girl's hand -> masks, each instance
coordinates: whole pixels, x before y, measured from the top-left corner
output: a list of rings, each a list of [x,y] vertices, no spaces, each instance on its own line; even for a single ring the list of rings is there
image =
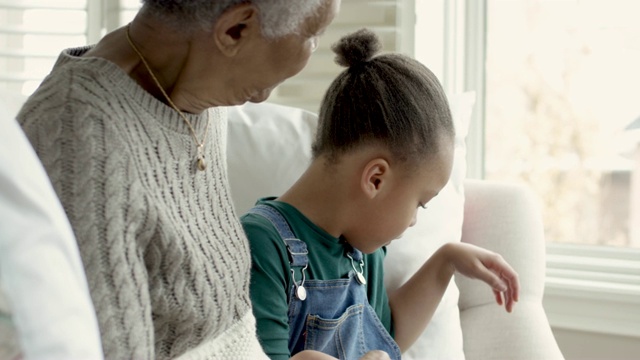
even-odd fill
[[[500,305],[504,304],[507,312],[512,312],[514,304],[519,298],[519,290],[520,286],[519,282],[518,275],[510,265],[498,254],[493,252],[470,244],[462,243],[451,243],[443,246],[443,250],[446,252],[448,261],[455,271],[469,278],[482,280],[492,288],[496,301]]]

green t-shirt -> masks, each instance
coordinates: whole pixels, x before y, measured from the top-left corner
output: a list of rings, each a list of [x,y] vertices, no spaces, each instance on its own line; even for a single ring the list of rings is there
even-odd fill
[[[257,333],[265,352],[273,359],[289,359],[288,341],[289,335],[287,299],[291,285],[290,265],[286,248],[277,231],[269,221],[260,215],[246,214],[240,218],[250,243],[252,259],[251,286],[250,290],[254,313],[257,321]],[[273,198],[260,199],[257,204],[265,204],[276,208],[285,218],[294,234],[307,244],[308,252],[309,266],[305,273],[307,279],[328,280],[346,278],[352,269],[351,262],[346,256],[351,247],[343,240],[332,236],[314,224],[294,207],[286,203],[273,200]],[[392,318],[387,295],[383,281],[383,261],[386,254],[384,247],[371,254],[364,254],[364,274],[367,280],[367,293],[369,301],[385,328],[392,334]],[[300,272],[296,271],[296,281],[300,280]]]

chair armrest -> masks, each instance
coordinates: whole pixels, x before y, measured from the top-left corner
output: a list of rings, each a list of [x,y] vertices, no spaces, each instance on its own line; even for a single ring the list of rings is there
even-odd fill
[[[521,287],[520,300],[511,314],[506,313],[503,307],[498,306],[489,287],[479,281],[457,276],[455,280],[460,290],[459,304],[466,360],[483,359],[564,359],[553,336],[542,303],[545,279],[545,243],[540,209],[533,193],[525,186],[485,181],[467,180],[465,184],[465,205],[462,241],[494,251],[502,255],[519,274]]]

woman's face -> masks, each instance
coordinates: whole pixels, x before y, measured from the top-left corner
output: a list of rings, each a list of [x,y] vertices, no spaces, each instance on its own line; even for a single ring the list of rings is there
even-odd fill
[[[302,25],[299,32],[275,39],[260,38],[259,41],[255,41],[247,53],[242,58],[242,63],[237,64],[235,72],[229,74],[227,90],[228,94],[227,105],[232,105],[242,104],[248,101],[253,102],[261,102],[266,100],[274,88],[289,78],[297,74],[304,68],[317,45],[318,39],[337,14],[340,0],[326,0],[325,4],[321,6],[321,10],[305,20]]]

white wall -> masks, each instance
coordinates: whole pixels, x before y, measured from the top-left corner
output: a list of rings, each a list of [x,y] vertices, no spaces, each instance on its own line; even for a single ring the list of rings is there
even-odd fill
[[[640,338],[620,336],[553,328],[553,332],[557,342],[566,360],[636,360],[640,359]]]

